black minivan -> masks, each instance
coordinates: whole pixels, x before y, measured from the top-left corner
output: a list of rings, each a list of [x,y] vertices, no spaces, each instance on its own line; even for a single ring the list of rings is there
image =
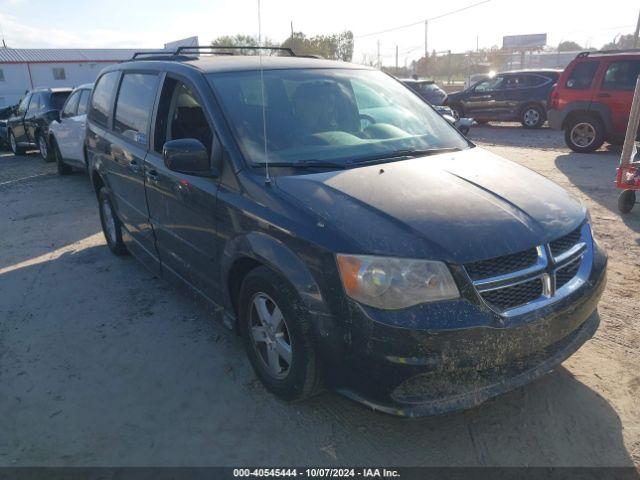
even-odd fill
[[[571,355],[594,334],[600,321],[595,309],[605,284],[606,255],[593,238],[587,210],[560,187],[533,172],[474,146],[403,84],[378,70],[346,63],[291,56],[194,55],[182,47],[172,54],[142,57],[103,69],[93,89],[87,125],[87,147],[92,181],[97,194],[102,225],[109,248],[116,254],[132,253],[153,272],[187,287],[216,306],[220,319],[242,335],[251,364],[268,390],[287,400],[305,399],[326,385],[379,411],[408,416],[434,414],[472,406],[542,375]],[[373,96],[381,101],[367,109]]]

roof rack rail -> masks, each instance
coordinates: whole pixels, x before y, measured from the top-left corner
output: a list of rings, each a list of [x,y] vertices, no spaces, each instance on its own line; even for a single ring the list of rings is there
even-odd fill
[[[189,51],[193,51],[198,52],[206,50],[211,50],[211,53],[220,54],[233,54],[229,52],[217,52],[215,51],[236,50],[265,50],[285,52],[290,56],[295,57],[296,55],[291,48],[283,47],[271,47],[249,46],[180,46],[175,52],[176,55]]]
[[[640,52],[640,48],[628,48],[620,50],[603,50],[587,51],[581,52],[575,57],[578,58],[586,57],[592,54],[623,54],[627,53]]]
[[[172,56],[176,53],[172,51],[168,51],[158,50],[156,51],[142,51],[134,52],[133,57],[132,55],[131,59],[135,59],[143,55],[164,56]]]

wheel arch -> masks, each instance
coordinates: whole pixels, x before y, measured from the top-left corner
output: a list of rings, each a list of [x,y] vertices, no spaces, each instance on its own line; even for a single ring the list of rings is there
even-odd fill
[[[308,268],[299,256],[281,241],[265,233],[259,232],[250,232],[234,239],[226,244],[222,257],[222,279],[225,293],[224,298],[225,303],[224,307],[230,312],[237,313],[237,296],[243,280],[250,271],[259,266],[266,266],[281,275],[292,287],[298,294],[302,302],[309,310],[321,312],[329,312],[318,284]]]
[[[608,106],[597,102],[575,102],[567,107],[562,121],[561,128],[562,130],[566,129],[577,116],[588,116],[600,120],[603,124],[605,128],[605,134],[609,135],[612,131],[611,109]]]
[[[542,112],[542,113],[545,119],[547,115],[545,106],[543,102],[534,100],[528,100],[524,102],[523,102],[519,109],[518,113],[518,117],[521,117],[526,109],[531,106],[535,106],[539,108]]]

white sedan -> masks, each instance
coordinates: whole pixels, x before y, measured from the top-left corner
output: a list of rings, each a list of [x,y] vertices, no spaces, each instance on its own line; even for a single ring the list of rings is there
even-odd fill
[[[66,101],[61,111],[59,120],[52,122],[49,129],[49,144],[58,168],[58,173],[64,175],[72,172],[73,167],[81,167],[87,169],[87,161],[84,148],[87,112],[93,84],[84,84],[74,89]]]

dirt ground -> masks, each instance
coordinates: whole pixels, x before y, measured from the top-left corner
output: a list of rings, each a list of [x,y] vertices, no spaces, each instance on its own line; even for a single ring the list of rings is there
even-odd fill
[[[35,153],[20,158],[0,151],[0,448],[0,465],[255,465],[328,464],[387,465],[627,466],[640,463],[640,205],[626,218],[618,215],[613,180],[619,152],[604,150],[587,156],[568,152],[559,133],[545,129],[530,132],[512,124],[475,127],[471,136],[480,146],[532,168],[570,190],[590,208],[596,236],[610,253],[608,285],[600,306],[601,327],[594,338],[553,373],[529,385],[468,411],[417,420],[406,420],[375,413],[330,391],[303,404],[285,404],[267,393],[253,375],[239,340],[223,326],[211,321],[203,307],[150,274],[133,259],[111,256],[100,231],[95,198],[85,175],[57,176],[53,165],[44,163]]]

